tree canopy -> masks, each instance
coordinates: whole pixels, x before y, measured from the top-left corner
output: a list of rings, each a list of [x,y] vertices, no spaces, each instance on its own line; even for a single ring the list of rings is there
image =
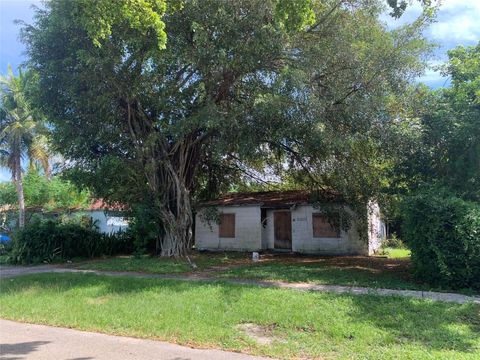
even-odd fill
[[[24,180],[24,185],[25,205],[27,208],[32,207],[43,209],[47,211],[61,209],[80,209],[88,206],[91,201],[90,193],[86,190],[82,190],[77,187],[68,180],[63,180],[60,176],[55,175],[48,179],[35,168],[30,168],[25,175]],[[17,198],[14,185],[9,182],[0,183],[0,203],[17,206]]]
[[[415,130],[409,133],[410,149],[405,151],[403,160],[396,169],[396,173],[399,177],[408,191],[414,191],[422,186],[429,185],[443,186],[467,200],[480,201],[480,195],[480,43],[479,45],[466,47],[460,46],[448,52],[449,61],[443,66],[443,72],[450,78],[451,86],[433,91],[420,87],[414,91],[410,116],[412,121],[415,125],[410,128]]]
[[[309,187],[337,187],[351,199],[365,200],[373,195],[383,179],[380,172],[389,165],[389,150],[380,151],[388,142],[387,131],[395,118],[393,103],[413,78],[421,72],[428,45],[420,33],[430,19],[427,13],[413,23],[389,32],[378,17],[384,9],[381,1],[248,0],[234,1],[184,1],[176,3],[153,1],[88,1],[53,0],[36,13],[35,24],[24,28],[23,36],[28,48],[31,67],[38,73],[39,85],[36,101],[52,122],[56,148],[74,165],[73,176],[88,184],[102,197],[131,204],[148,203],[163,230],[158,236],[158,247],[163,255],[183,255],[191,242],[192,201],[202,196],[212,196],[239,179],[248,170],[273,169],[277,176],[290,176]],[[139,25],[138,19],[144,16],[149,20]],[[126,4],[137,4],[127,12]]]

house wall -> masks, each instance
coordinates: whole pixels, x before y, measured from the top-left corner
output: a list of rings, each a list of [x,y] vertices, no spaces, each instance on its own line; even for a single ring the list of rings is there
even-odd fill
[[[219,225],[213,221],[209,223],[202,219],[201,211],[196,215],[195,230],[195,240],[196,248],[200,250],[232,250],[253,251],[262,249],[262,230],[260,222],[261,216],[260,206],[232,206],[224,207],[220,206],[217,208],[220,213],[235,213],[235,238],[221,238],[218,236],[219,232]]]
[[[360,239],[355,221],[352,222],[348,231],[341,230],[340,238],[317,238],[313,236],[312,214],[321,212],[321,208],[315,208],[310,205],[301,205],[291,210],[292,226],[292,251],[297,253],[331,255],[370,255],[381,246],[382,237],[377,235],[381,232],[381,223],[378,205],[369,217],[369,242]],[[235,238],[218,238],[218,225],[213,221],[209,226],[197,213],[195,235],[196,247],[201,250],[227,250],[252,251],[274,249],[274,211],[285,211],[285,209],[275,210],[270,209],[266,211],[266,220],[262,225],[260,206],[229,206],[225,207],[218,207],[219,212],[236,213],[235,230]]]
[[[300,253],[313,254],[336,255],[360,254],[365,255],[368,253],[368,245],[359,239],[356,227],[354,222],[348,231],[341,230],[340,238],[319,238],[313,237],[313,233],[312,214],[320,212],[322,209],[317,209],[310,205],[303,205],[291,210],[292,226],[292,251]],[[263,239],[267,249],[274,249],[274,226],[273,222],[274,212],[283,210],[267,210],[267,222],[262,231]]]
[[[322,210],[309,205],[296,207],[292,212],[292,249],[294,252],[315,254],[334,255],[368,255],[368,245],[364,241],[360,240],[355,223],[353,220],[348,231],[341,229],[339,238],[321,238],[313,237],[313,233],[312,214],[318,213]]]
[[[96,210],[94,211],[81,211],[75,212],[71,215],[77,217],[86,216],[90,216],[95,224],[99,227],[99,232],[108,234],[126,230],[128,227],[128,223],[127,219],[117,215],[113,216],[109,214],[102,210]]]

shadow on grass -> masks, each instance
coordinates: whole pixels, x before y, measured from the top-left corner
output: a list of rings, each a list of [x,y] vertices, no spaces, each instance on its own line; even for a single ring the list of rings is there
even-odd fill
[[[393,272],[383,272],[377,269],[359,266],[342,266],[335,267],[317,263],[310,264],[261,264],[253,266],[238,267],[224,272],[221,276],[226,277],[241,277],[262,280],[275,280],[291,282],[307,282],[337,285],[352,285],[374,287],[381,287],[401,289],[427,289],[428,287],[415,283],[402,274],[397,274]]]
[[[314,306],[330,305],[334,301],[340,299],[341,306],[336,310],[347,314],[350,324],[364,326],[373,326],[377,329],[387,332],[394,344],[418,344],[427,350],[452,350],[468,353],[478,350],[478,340],[480,336],[480,306],[472,304],[461,305],[405,298],[330,294],[324,293],[308,293],[277,289],[262,289],[256,286],[243,286],[218,282],[214,283],[190,282],[184,281],[100,276],[89,274],[38,274],[16,278],[12,281],[4,281],[1,287],[2,297],[11,294],[27,293],[37,286],[39,292],[53,289],[61,300],[62,294],[74,290],[86,297],[93,296],[102,297],[119,295],[123,298],[127,298],[129,294],[152,291],[156,293],[165,292],[166,296],[172,296],[188,306],[200,307],[199,311],[214,314],[227,308],[236,310],[236,318],[249,319],[251,315],[245,302],[245,296],[267,306],[278,306],[278,311],[273,312],[271,322],[282,323],[285,328],[302,325],[286,321],[290,312],[301,315],[302,308],[294,308],[286,309],[283,305],[284,300],[295,303],[296,296],[300,300],[304,297],[314,297]],[[215,297],[210,304],[204,297],[212,296],[208,289],[216,288]],[[321,313],[319,309],[313,321],[321,321]],[[203,302],[195,302],[203,294]],[[236,325],[230,318],[232,328]],[[111,305],[114,313],[114,305]]]
[[[480,327],[480,306],[472,303],[468,304],[452,306],[450,304],[426,300],[416,300],[408,298],[402,298],[376,297],[374,301],[364,296],[351,297],[353,305],[349,312],[351,322],[368,322],[385,331],[394,338],[396,344],[408,344],[414,342],[420,343],[428,349],[443,350],[451,350],[469,353],[479,351]],[[466,332],[462,327],[469,328]]]

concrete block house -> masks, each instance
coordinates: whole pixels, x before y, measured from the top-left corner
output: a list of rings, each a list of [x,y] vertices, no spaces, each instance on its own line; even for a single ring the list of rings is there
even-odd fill
[[[380,217],[380,211],[378,205],[370,203],[368,213],[368,241],[360,239],[357,229],[356,221],[352,221],[348,231],[333,227],[327,219],[325,212],[327,201],[331,210],[333,204],[341,204],[341,196],[331,194],[326,198],[324,207],[309,191],[271,191],[269,192],[239,193],[230,193],[216,200],[205,202],[196,215],[195,228],[195,247],[199,250],[213,250],[254,251],[272,250],[310,254],[333,255],[371,255],[378,251],[385,234],[385,229]],[[216,209],[217,215],[217,221],[208,220],[207,214],[212,208]]]

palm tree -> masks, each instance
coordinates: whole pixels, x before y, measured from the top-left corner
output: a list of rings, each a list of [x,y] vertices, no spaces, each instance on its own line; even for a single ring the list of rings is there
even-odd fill
[[[27,83],[27,77],[20,71],[17,77],[14,76],[11,67],[9,67],[7,77],[0,76],[0,166],[8,168],[11,173],[12,180],[15,185],[18,197],[19,215],[19,227],[23,228],[25,224],[25,201],[23,187],[23,176],[22,161],[27,157],[30,162],[37,161],[41,163],[47,176],[50,172],[49,165],[49,155],[46,142],[45,127],[43,121],[34,118],[32,109],[25,95]]]

